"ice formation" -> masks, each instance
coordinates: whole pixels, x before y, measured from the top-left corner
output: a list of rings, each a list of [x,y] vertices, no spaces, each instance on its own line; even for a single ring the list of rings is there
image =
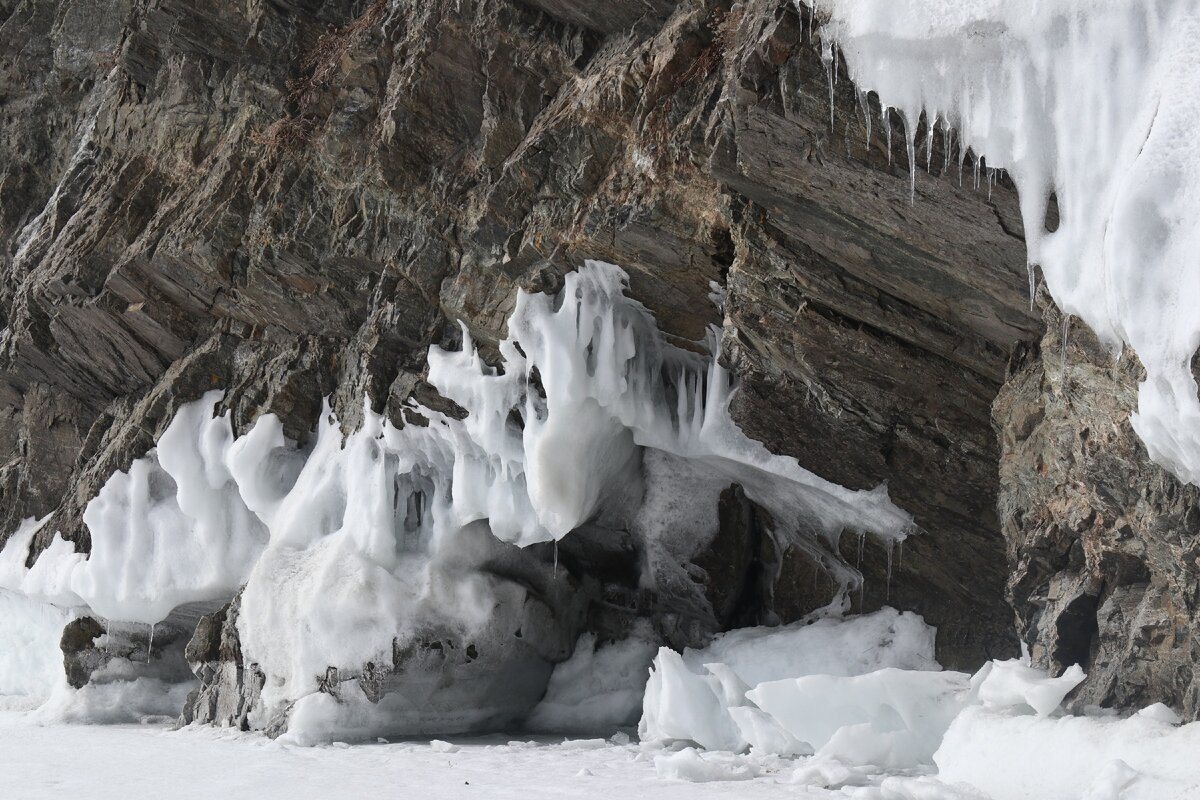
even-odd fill
[[[829,609],[839,612],[861,576],[836,556],[843,530],[873,534],[889,544],[909,535],[912,519],[888,500],[886,490],[852,491],[828,482],[745,437],[728,416],[731,380],[715,360],[667,345],[646,308],[624,295],[625,274],[616,266],[590,261],[555,296],[520,293],[501,350],[502,368],[487,366],[465,332],[461,351],[430,349],[429,381],[468,413],[462,420],[421,408],[430,424],[396,428],[368,408],[361,429],[345,438],[333,414],[323,412],[312,442],[302,449],[284,438],[279,420],[267,414],[236,440],[227,416],[212,413],[221,396],[214,392],[180,409],[153,451],[110,479],[84,512],[93,547],[85,558],[60,539],[27,571],[23,565],[35,522],[12,538],[0,557],[0,587],[69,608],[87,607],[103,618],[155,624],[182,606],[223,602],[244,585],[238,623],[243,652],[267,676],[262,698],[270,714],[296,704],[297,729],[313,733],[324,714],[334,728],[366,732],[385,709],[358,703],[367,717],[314,694],[330,667],[352,674],[371,663],[391,664],[393,652],[431,629],[460,631],[465,637],[523,625],[524,589],[486,573],[483,563],[504,556],[504,548],[557,540],[599,514],[617,515],[642,540],[648,584],[672,579],[671,566],[706,542],[679,540],[715,535],[715,493],[736,481],[750,499],[771,510],[779,542],[808,550],[844,587]],[[401,720],[409,713],[398,696],[391,711]],[[681,510],[697,517],[694,525],[680,525]],[[600,649],[596,660],[620,660]]]
[[[871,614],[770,628],[747,628],[724,635],[702,650],[687,650],[681,655],[666,648],[660,650],[645,694],[639,732],[644,742],[692,742],[710,750],[740,751],[750,746],[755,752],[783,755],[813,754],[856,764],[896,767],[910,767],[930,760],[947,726],[961,707],[958,697],[971,689],[969,675],[942,671],[933,657],[934,631],[916,615],[885,609]]]
[[[636,724],[641,712],[642,700],[651,662],[657,650],[653,642],[652,632],[644,629],[619,642],[598,643],[594,634],[586,633],[581,636],[570,659],[557,665],[552,674],[544,697],[525,720],[525,727],[534,732],[569,733],[604,731]]]
[[[830,18],[824,32],[840,49],[851,77],[862,90],[873,90],[905,119],[911,175],[916,180],[917,149],[914,137],[920,115],[945,137],[985,158],[988,169],[1004,168],[1018,185],[1029,263],[1041,266],[1047,287],[1064,313],[1083,319],[1114,350],[1127,342],[1147,369],[1132,423],[1154,459],[1186,481],[1200,484],[1200,399],[1190,365],[1200,341],[1200,158],[1193,141],[1200,115],[1200,57],[1194,45],[1200,30],[1200,2],[1184,0],[815,0],[815,6]],[[1051,233],[1044,224],[1051,195],[1057,199],[1061,225]]]
[[[1080,800],[1150,800],[1194,798],[1200,788],[1195,753],[1200,744],[1200,722],[1176,727],[1176,722],[1160,718],[1155,707],[1126,718],[1068,716],[1049,718],[972,706],[959,715],[949,728],[935,759],[942,782],[967,782],[994,800]]]
[[[708,647],[679,654],[666,648],[659,650],[645,695],[639,733],[645,744],[663,746],[685,743],[710,751],[745,752],[755,756],[813,756],[796,769],[796,782],[832,787],[854,785],[882,771],[911,770],[932,765],[950,727],[970,709],[1031,719],[1048,718],[1085,675],[1077,665],[1055,679],[1019,660],[989,662],[974,676],[941,669],[933,657],[934,631],[917,616],[887,608],[872,614],[773,628],[749,628],[725,634]],[[691,780],[713,780],[730,766],[716,767],[694,755],[666,757],[662,765],[670,775]]]

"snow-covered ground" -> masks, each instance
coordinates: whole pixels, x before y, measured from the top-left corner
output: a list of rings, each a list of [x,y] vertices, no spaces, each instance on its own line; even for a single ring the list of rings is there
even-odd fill
[[[772,771],[752,781],[697,784],[658,778],[653,755],[642,752],[636,744],[620,746],[602,740],[509,742],[503,737],[457,741],[451,749],[424,741],[306,748],[273,742],[263,736],[205,727],[174,730],[163,724],[107,726],[36,725],[20,714],[0,711],[0,796],[12,799],[86,798],[93,800],[170,797],[174,800],[253,797],[259,800],[404,798],[418,796],[450,800],[469,797],[491,800],[547,798],[790,798],[825,797],[829,794],[789,784],[791,770]]]

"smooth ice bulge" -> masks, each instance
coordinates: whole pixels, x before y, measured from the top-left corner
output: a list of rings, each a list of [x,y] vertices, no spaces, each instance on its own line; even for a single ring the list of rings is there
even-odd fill
[[[916,181],[918,150],[912,138],[923,112],[932,135],[953,136],[965,161],[968,149],[1010,174],[1019,188],[1029,264],[1041,266],[1047,287],[1063,312],[1080,318],[1117,352],[1123,342],[1131,346],[1147,370],[1132,423],[1154,459],[1187,482],[1200,483],[1200,398],[1190,365],[1200,341],[1200,154],[1192,143],[1200,118],[1200,56],[1194,46],[1200,32],[1200,2],[1190,0],[814,0],[819,11],[832,17],[824,31],[840,48],[851,77],[862,90],[873,90],[905,119],[911,173]],[[1062,221],[1054,232],[1044,225],[1050,195],[1056,196]]]

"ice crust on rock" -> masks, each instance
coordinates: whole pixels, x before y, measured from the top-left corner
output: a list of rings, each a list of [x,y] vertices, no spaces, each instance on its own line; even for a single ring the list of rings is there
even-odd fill
[[[0,708],[13,707],[33,707],[46,700],[63,679],[63,656],[59,646],[63,628],[72,616],[70,612],[5,589],[0,589],[0,660]]]
[[[548,683],[545,695],[525,720],[524,726],[533,732],[568,733],[611,730],[637,724],[650,665],[658,649],[647,625],[622,641],[599,643],[593,633],[584,633],[576,644],[571,658],[556,665]]]
[[[1200,119],[1200,1],[1185,0],[813,0],[829,21],[822,34],[840,49],[850,76],[860,89],[876,91],[884,107],[895,109],[905,120],[910,172],[916,182],[915,132],[921,115],[945,137],[952,135],[965,161],[969,150],[1012,176],[1019,190],[1029,264],[1041,266],[1048,289],[1064,313],[1081,319],[1116,351],[1123,342],[1131,346],[1147,370],[1132,423],[1153,458],[1185,481],[1200,484],[1200,399],[1190,365],[1200,343],[1200,195],[1200,158],[1193,141]],[[1061,225],[1052,233],[1044,225],[1050,196],[1057,197]]]
[[[469,638],[527,626],[546,629],[534,661],[565,658],[575,633],[553,629],[552,613],[526,601],[528,590],[490,574],[484,566],[511,548],[556,540],[600,514],[619,517],[642,542],[647,586],[669,581],[691,584],[678,564],[716,533],[716,498],[700,498],[735,483],[772,514],[778,543],[802,547],[822,563],[843,587],[828,609],[838,613],[862,577],[838,557],[838,538],[847,530],[898,542],[910,533],[913,520],[889,501],[885,487],[854,492],[820,478],[744,436],[728,416],[732,381],[716,361],[667,344],[646,308],[624,295],[626,275],[613,265],[589,261],[554,295],[519,293],[500,352],[502,368],[486,365],[464,327],[462,350],[430,349],[429,381],[468,413],[461,419],[421,407],[428,424],[396,428],[366,407],[362,427],[347,437],[327,408],[304,449],[285,439],[279,420],[268,414],[236,439],[227,414],[214,414],[219,391],[181,408],[152,452],[111,477],[83,514],[93,546],[86,558],[58,538],[29,571],[23,565],[33,531],[14,536],[0,555],[0,586],[67,607],[87,607],[103,618],[154,624],[183,604],[224,602],[244,584],[237,623],[243,652],[265,674],[259,725],[291,708],[309,739],[327,718],[332,728],[365,734],[378,725],[390,733],[380,707],[344,700],[335,710],[325,698],[310,699],[327,675],[353,680],[369,665],[391,665],[393,655],[433,631]],[[534,703],[550,671],[526,670]],[[601,649],[594,662],[620,673],[623,659]],[[681,507],[697,515],[696,525],[678,525]],[[411,711],[397,698],[390,712],[403,721]],[[568,699],[585,716],[585,698]],[[563,649],[553,639],[571,635]]]

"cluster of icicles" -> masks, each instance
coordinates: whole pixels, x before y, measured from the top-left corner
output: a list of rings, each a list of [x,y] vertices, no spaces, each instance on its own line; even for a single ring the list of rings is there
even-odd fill
[[[889,107],[903,117],[914,195],[917,167],[915,132],[925,114],[927,160],[937,131],[945,135],[947,158],[956,140],[963,160],[970,150],[993,168],[1004,168],[1018,186],[1033,290],[1035,265],[1040,266],[1049,291],[1066,316],[1083,320],[1119,356],[1127,343],[1147,370],[1132,423],[1153,458],[1187,482],[1200,483],[1200,399],[1191,364],[1200,342],[1200,153],[1193,140],[1200,125],[1200,59],[1194,45],[1200,30],[1200,1],[1192,0],[815,0],[832,81],[835,54],[840,52],[857,87],[878,93],[887,120]],[[1051,196],[1057,199],[1061,224],[1051,233],[1044,224]]]

